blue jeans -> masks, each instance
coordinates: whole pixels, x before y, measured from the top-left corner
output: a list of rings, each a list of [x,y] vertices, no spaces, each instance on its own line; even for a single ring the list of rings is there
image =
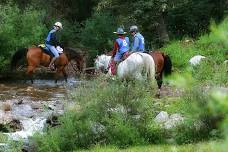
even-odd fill
[[[59,54],[56,48],[54,48],[56,47],[48,44],[45,44],[48,49],[54,54],[54,57],[59,57]]]
[[[118,50],[114,58],[114,61],[117,62],[121,61],[121,60],[123,56],[126,52],[122,53],[121,54]]]

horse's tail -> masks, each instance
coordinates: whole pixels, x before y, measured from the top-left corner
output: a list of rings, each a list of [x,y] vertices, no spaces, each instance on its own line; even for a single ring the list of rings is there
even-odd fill
[[[17,65],[19,61],[25,57],[26,57],[26,56],[28,49],[26,48],[20,48],[22,49],[18,49],[14,54],[12,57],[11,62],[11,70],[15,70]]]
[[[149,56],[150,58],[149,71],[150,80],[151,79],[155,79],[155,72],[156,74],[155,66],[156,68],[154,60],[151,56]]]
[[[153,80],[155,77],[155,64],[153,59],[150,55],[143,53],[142,53],[144,57],[144,63],[146,66],[146,70],[148,79]]]
[[[172,63],[171,59],[167,54],[166,56],[163,52],[162,55],[164,59],[164,72],[165,76],[170,75],[172,71]]]

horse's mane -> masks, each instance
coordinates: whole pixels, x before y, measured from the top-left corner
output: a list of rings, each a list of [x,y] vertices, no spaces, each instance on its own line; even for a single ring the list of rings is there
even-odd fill
[[[107,58],[111,57],[111,56],[104,54],[103,54],[99,56],[98,57],[99,60],[103,60]]]
[[[65,55],[66,54],[69,59],[78,58],[78,59],[85,58],[87,54],[87,52],[86,51],[79,48],[77,48],[65,47],[64,50]]]

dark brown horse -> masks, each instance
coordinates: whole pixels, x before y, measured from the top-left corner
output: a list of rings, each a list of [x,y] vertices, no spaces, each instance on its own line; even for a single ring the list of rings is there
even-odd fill
[[[27,69],[26,73],[31,79],[32,84],[33,82],[32,75],[37,67],[41,65],[47,67],[48,67],[49,64],[51,60],[51,56],[46,53],[39,47],[32,47],[30,48],[23,48],[16,51],[12,58],[11,63],[11,68],[12,70],[16,68],[19,61],[24,57],[26,57],[27,65]],[[56,71],[55,78],[55,80],[56,84],[58,79],[62,74],[64,77],[65,81],[67,81],[67,74],[65,70],[65,66],[69,63],[69,60],[75,60],[77,64],[78,69],[81,71],[83,70],[84,58],[84,57],[71,48],[65,48],[63,53],[56,59],[55,64]]]
[[[86,66],[86,51],[81,49],[82,48],[76,48],[66,47],[65,49],[64,47],[64,52],[68,58],[70,62],[72,60],[76,62],[76,66],[78,68],[73,70],[78,71],[79,71],[79,73],[85,72],[83,71]]]
[[[163,73],[166,76],[170,75],[172,70],[172,63],[170,57],[162,52],[158,50],[154,50],[156,51],[152,51],[148,53],[153,57],[156,67],[156,77],[157,83],[159,90],[158,94],[160,97],[160,91],[163,81]]]

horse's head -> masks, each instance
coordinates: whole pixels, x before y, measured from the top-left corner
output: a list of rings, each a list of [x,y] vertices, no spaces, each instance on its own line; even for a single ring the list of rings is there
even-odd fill
[[[94,64],[96,72],[101,72],[99,71],[103,72],[104,70],[104,64],[102,62],[101,56],[96,56],[96,58],[94,60]]]
[[[111,59],[111,56],[109,56],[102,54],[104,55],[97,56],[94,60],[94,65],[97,72],[99,71],[104,72],[108,71],[110,59]]]
[[[86,61],[86,52],[79,48],[74,48],[66,47],[65,49],[64,47],[64,52],[66,55],[69,61],[73,60],[74,61],[76,62],[76,65],[79,71],[82,72],[84,67],[85,67]]]

